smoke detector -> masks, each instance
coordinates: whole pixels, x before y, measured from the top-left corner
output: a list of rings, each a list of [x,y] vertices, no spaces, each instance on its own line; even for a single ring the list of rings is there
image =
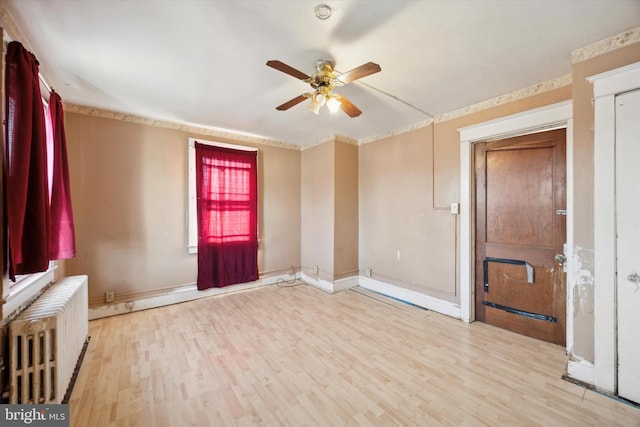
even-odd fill
[[[332,9],[331,11],[331,7],[326,4],[320,4],[315,7],[315,13],[316,17],[320,20],[324,20],[328,19],[331,15]]]

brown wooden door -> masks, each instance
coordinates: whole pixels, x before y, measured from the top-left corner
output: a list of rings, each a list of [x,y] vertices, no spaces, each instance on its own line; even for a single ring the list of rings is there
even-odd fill
[[[475,305],[476,319],[518,333],[561,345],[565,344],[566,284],[562,266],[557,263],[555,256],[562,253],[566,235],[566,216],[562,214],[566,208],[566,172],[565,129],[483,143],[475,144],[475,216],[476,220]]]

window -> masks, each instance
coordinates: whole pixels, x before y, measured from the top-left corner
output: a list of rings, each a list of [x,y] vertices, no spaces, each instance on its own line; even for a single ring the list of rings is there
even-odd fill
[[[190,139],[190,150],[193,144],[193,157],[190,151],[190,162],[195,172],[190,197],[192,208],[195,204],[197,231],[193,234],[197,235],[198,269],[197,287],[201,290],[258,280],[257,253],[258,249],[257,228],[257,150],[243,147],[239,149],[225,145]]]
[[[50,95],[48,104],[41,95],[40,85],[45,84],[38,72],[39,64],[35,56],[16,41],[9,41],[4,58],[5,75],[3,93],[5,105],[5,137],[3,141],[4,162],[3,167],[4,186],[3,190],[5,253],[5,272],[9,277],[3,277],[1,296],[4,301],[1,310],[3,320],[10,313],[29,301],[48,283],[53,280],[53,267],[50,260],[65,259],[75,256],[75,238],[71,206],[62,103],[58,94],[46,87]]]
[[[188,142],[189,175],[188,204],[188,249],[189,253],[197,253],[198,249],[197,193],[196,186],[196,160],[195,143],[244,151],[257,151],[257,149],[238,145],[206,140],[190,138]],[[228,214],[229,223],[243,224],[247,224],[249,218],[247,217],[249,202],[247,189],[238,188],[234,191],[234,195],[230,201],[236,210]],[[228,230],[227,236],[223,237],[220,229],[211,234],[212,241],[216,239],[230,241],[237,241],[248,240],[250,230],[238,224],[235,231]],[[239,175],[244,175],[246,180],[249,176],[249,170],[245,167],[240,167],[236,169]],[[220,197],[218,195],[214,195],[213,200]],[[215,230],[215,224],[212,224],[213,230]],[[216,207],[217,202],[211,207]],[[220,179],[219,175],[216,179]]]
[[[201,204],[207,205],[202,209],[209,214],[200,223],[207,228],[201,234],[207,238],[206,243],[247,242],[251,237],[250,215],[251,195],[251,187],[250,182],[252,165],[249,161],[224,159],[206,156],[202,160],[202,181]]]

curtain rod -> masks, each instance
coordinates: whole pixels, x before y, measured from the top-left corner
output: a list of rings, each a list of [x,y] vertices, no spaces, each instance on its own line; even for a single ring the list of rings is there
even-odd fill
[[[50,94],[52,93],[53,89],[47,82],[41,73],[39,73],[38,76],[41,82],[49,93]]]
[[[53,90],[52,86],[47,82],[45,78],[41,72],[39,72],[38,75],[39,79],[44,86],[45,88],[48,92],[50,95]],[[5,53],[8,43],[12,41],[15,41],[13,37],[12,37],[7,33],[6,29],[3,29],[3,42]],[[2,62],[4,63],[4,57]]]

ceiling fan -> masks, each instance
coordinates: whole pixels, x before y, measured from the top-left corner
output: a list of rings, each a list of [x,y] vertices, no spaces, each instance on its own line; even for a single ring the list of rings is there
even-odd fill
[[[345,113],[351,117],[357,117],[363,112],[342,95],[330,92],[335,88],[364,77],[381,71],[381,67],[377,63],[369,62],[342,74],[338,75],[334,74],[334,65],[331,61],[321,60],[317,62],[315,72],[310,76],[278,60],[270,60],[265,64],[268,66],[297,78],[311,85],[313,92],[301,94],[275,108],[280,111],[285,111],[310,97],[311,103],[309,107],[314,114],[318,114],[321,107],[325,105],[332,113],[341,108]]]

